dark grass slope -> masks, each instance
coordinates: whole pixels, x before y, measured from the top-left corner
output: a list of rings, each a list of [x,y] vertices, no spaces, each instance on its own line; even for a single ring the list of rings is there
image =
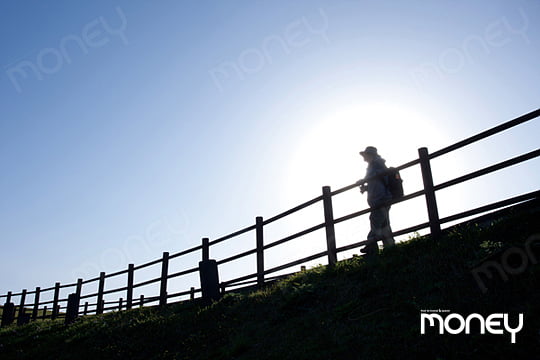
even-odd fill
[[[147,308],[87,317],[67,327],[60,322],[45,321],[0,330],[0,359],[540,359],[540,267],[529,262],[525,270],[503,281],[498,277],[486,282],[488,290],[483,294],[471,274],[473,268],[487,259],[499,261],[502,251],[514,247],[522,247],[528,236],[540,233],[539,213],[515,212],[505,218],[484,226],[469,225],[454,228],[437,241],[427,238],[416,238],[383,252],[376,259],[368,261],[358,257],[338,263],[334,268],[318,267],[298,274],[257,292],[227,294],[222,300],[206,308],[192,303],[171,305],[163,309]],[[519,312],[524,314],[524,329],[517,334],[517,344],[511,344],[509,335],[480,335],[477,331],[467,335],[439,335],[433,328],[425,335],[420,335],[420,310],[442,309],[461,314],[479,313],[486,316],[493,313],[509,313],[513,322]]]

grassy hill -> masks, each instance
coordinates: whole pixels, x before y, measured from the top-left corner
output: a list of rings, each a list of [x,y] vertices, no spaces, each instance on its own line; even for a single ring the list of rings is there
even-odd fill
[[[61,321],[40,321],[23,326],[0,329],[0,358],[5,359],[442,359],[538,359],[540,355],[540,267],[529,262],[523,271],[503,281],[498,276],[487,282],[488,290],[483,294],[470,271],[487,260],[500,261],[505,249],[520,249],[529,236],[540,233],[539,213],[516,213],[483,227],[471,225],[454,228],[437,241],[429,238],[416,238],[384,251],[376,259],[368,260],[357,257],[339,263],[333,268],[320,266],[293,276],[259,291],[227,294],[222,300],[207,307],[192,303],[175,304],[162,308],[146,308],[86,317],[69,326],[64,326]],[[441,309],[464,315],[478,313],[486,316],[493,313],[510,313],[512,324],[519,313],[524,313],[524,327],[517,335],[516,345],[510,343],[510,334],[482,335],[476,330],[467,335],[438,334],[435,329],[429,329],[426,335],[420,335],[420,310]],[[514,269],[519,267],[519,257],[510,256],[505,259]]]

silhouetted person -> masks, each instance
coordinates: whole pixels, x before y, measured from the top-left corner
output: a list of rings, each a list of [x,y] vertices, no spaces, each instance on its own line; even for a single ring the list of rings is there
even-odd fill
[[[384,174],[387,170],[384,159],[377,153],[377,149],[373,146],[369,146],[364,150],[359,153],[368,164],[365,177],[357,182],[362,193],[367,192],[367,202],[371,209],[370,218],[370,231],[366,239],[373,242],[368,243],[361,251],[367,255],[374,255],[378,253],[378,249],[377,240],[382,240],[385,248],[395,244],[390,225],[389,213],[390,207],[389,202],[393,198],[387,186],[387,181]]]

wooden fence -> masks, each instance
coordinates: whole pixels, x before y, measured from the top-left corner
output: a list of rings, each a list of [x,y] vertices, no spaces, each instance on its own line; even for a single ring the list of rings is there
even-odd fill
[[[255,224],[214,240],[203,238],[200,245],[175,254],[163,253],[161,258],[138,266],[131,264],[124,270],[108,274],[101,272],[98,277],[86,280],[78,279],[76,283],[64,284],[57,282],[53,287],[43,288],[38,287],[32,291],[25,289],[18,293],[9,292],[0,296],[4,300],[1,326],[12,324],[16,320],[18,324],[24,324],[32,320],[49,318],[53,319],[64,317],[67,324],[82,315],[99,314],[107,311],[129,309],[147,304],[158,304],[163,307],[174,298],[188,297],[192,300],[207,302],[217,299],[228,288],[234,287],[261,286],[280,277],[275,274],[316,259],[326,258],[329,265],[335,264],[339,253],[361,247],[368,241],[362,241],[338,247],[336,245],[335,225],[370,213],[371,209],[365,209],[338,218],[334,218],[332,202],[333,197],[357,187],[356,183],[333,191],[327,186],[323,186],[321,195],[284,212],[267,219],[256,217]],[[423,189],[408,194],[394,203],[407,201],[419,197],[425,197],[428,218],[426,222],[394,232],[394,237],[429,228],[431,236],[436,237],[441,234],[441,225],[539,197],[539,190],[502,200],[480,207],[442,218],[439,217],[436,196],[436,192],[450,187],[538,157],[540,153],[538,149],[442,183],[434,185],[430,162],[434,159],[539,117],[539,109],[432,153],[425,148],[418,149],[418,158],[398,167],[399,171],[420,165],[423,182]],[[265,267],[265,251],[324,228],[326,236],[326,250],[270,268]],[[324,222],[277,240],[266,242],[264,235],[266,226],[310,206],[321,202],[323,206]],[[218,261],[210,258],[210,247],[251,232],[254,238],[255,248]],[[252,255],[256,255],[256,267],[240,277],[223,282],[219,281],[219,266],[244,258]],[[168,280],[199,273],[200,285],[181,292],[168,293]],[[201,259],[199,266],[172,273],[169,268],[170,260],[199,252]],[[161,273],[159,277],[138,283],[134,281],[136,272],[157,264],[161,264]],[[134,289],[151,284],[159,284],[159,294],[134,298]],[[125,286],[106,290],[106,280],[126,275],[127,279]],[[104,295],[120,293],[126,294],[115,301],[105,302]],[[97,285],[97,292],[82,295],[82,289],[90,284]],[[72,291],[67,298],[60,298],[60,293],[64,288]],[[51,301],[40,301],[45,292],[53,296]],[[29,302],[27,297],[33,294],[33,301]],[[18,300],[16,306],[14,298]]]

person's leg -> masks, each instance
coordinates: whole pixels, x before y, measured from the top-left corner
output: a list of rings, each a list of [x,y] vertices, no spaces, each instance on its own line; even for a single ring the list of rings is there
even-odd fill
[[[385,222],[384,208],[379,208],[371,211],[370,216],[370,232],[368,233],[367,240],[372,242],[368,243],[361,251],[367,255],[376,255],[378,252],[378,245],[377,240],[381,240],[383,236],[382,229]]]
[[[389,214],[390,206],[389,206],[382,208],[382,215],[384,218],[381,230],[383,241],[384,248],[393,246],[395,243],[395,241],[392,235],[392,230],[390,224]]]
[[[365,245],[361,252],[369,256],[378,254],[378,245],[376,239],[378,238],[375,236],[373,236],[373,232],[371,230],[368,235],[367,241],[373,241]]]

